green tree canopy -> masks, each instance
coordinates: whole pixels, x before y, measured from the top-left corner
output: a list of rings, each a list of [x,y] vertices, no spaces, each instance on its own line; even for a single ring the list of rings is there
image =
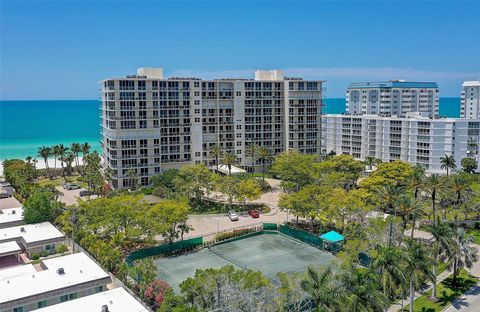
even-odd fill
[[[53,222],[58,215],[61,211],[62,204],[56,201],[52,193],[41,189],[35,191],[24,203],[24,221],[28,224],[44,222]]]

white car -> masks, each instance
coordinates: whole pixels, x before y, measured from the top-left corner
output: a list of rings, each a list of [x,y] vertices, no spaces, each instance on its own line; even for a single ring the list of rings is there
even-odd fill
[[[229,219],[232,221],[238,221],[239,219],[238,215],[234,212],[236,211],[229,211],[228,214]]]

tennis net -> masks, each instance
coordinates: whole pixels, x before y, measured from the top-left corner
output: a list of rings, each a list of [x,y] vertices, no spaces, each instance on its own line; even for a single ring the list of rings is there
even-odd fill
[[[210,246],[208,248],[209,251],[218,256],[234,264],[242,269],[247,270],[247,268],[246,264],[244,264],[221,252],[215,249],[214,247]]]

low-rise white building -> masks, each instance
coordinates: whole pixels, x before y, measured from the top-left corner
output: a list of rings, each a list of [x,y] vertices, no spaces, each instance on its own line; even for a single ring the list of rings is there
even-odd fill
[[[15,241],[21,246],[23,251],[30,257],[34,254],[39,254],[45,251],[50,253],[54,252],[56,248],[65,243],[65,237],[58,229],[48,222],[43,222],[45,223],[29,224],[6,228],[0,229],[0,243],[6,242]]]
[[[475,119],[480,119],[480,80],[476,81],[465,81],[462,86],[463,88],[461,94],[461,108],[460,115],[462,118]]]
[[[66,302],[40,309],[39,312],[83,312],[87,311],[100,312],[147,312],[148,310],[139,302],[125,290],[122,288],[116,288],[111,290],[106,291],[95,294],[71,301]]]
[[[386,162],[401,160],[424,167],[427,171],[442,173],[446,172],[441,167],[440,158],[445,155],[454,155],[458,168],[460,168],[461,160],[466,157],[473,158],[479,163],[480,119],[444,118],[430,118],[411,113],[405,117],[369,115],[327,114],[323,116],[322,129],[322,149],[324,154],[333,151],[337,154],[348,154],[363,160],[367,157],[374,157]]]
[[[16,208],[12,208],[4,209],[0,210],[0,229],[5,228],[17,226],[23,224],[23,207],[18,207]]]
[[[100,267],[84,253],[78,253],[76,254],[43,260],[40,265],[35,266],[31,264],[18,266],[0,270],[0,312],[26,312],[97,293],[106,290],[106,285],[111,283],[110,276]],[[97,311],[87,309],[85,311]]]

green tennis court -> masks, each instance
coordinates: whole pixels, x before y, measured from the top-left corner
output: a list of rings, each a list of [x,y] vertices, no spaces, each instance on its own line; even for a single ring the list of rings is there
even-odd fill
[[[278,272],[296,272],[303,271],[310,265],[328,265],[335,257],[314,247],[279,233],[267,233],[262,234],[232,241],[219,244],[211,247],[211,250],[205,248],[196,252],[184,255],[174,257],[157,259],[155,262],[158,268],[158,277],[168,282],[174,289],[178,289],[178,285],[185,279],[194,275],[196,269],[217,268],[227,265],[233,265],[237,268],[245,268],[260,271],[269,278],[275,280]]]

